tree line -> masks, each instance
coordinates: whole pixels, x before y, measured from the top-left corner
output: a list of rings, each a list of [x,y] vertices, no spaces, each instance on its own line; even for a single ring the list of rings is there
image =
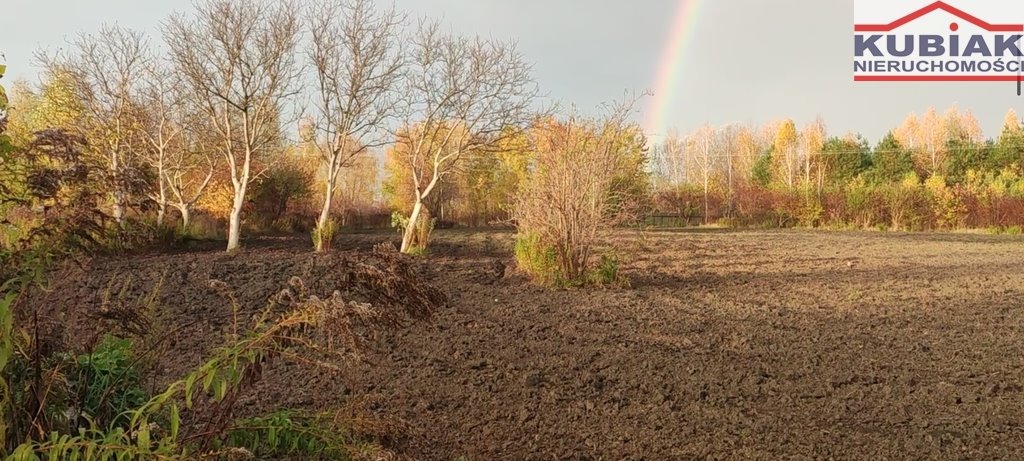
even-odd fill
[[[1024,225],[1024,133],[1019,116],[1010,109],[998,137],[986,140],[974,115],[954,106],[941,115],[932,107],[920,116],[912,114],[874,145],[856,133],[829,137],[824,120],[819,118],[799,129],[792,120],[773,121],[760,128],[738,125],[717,128],[705,125],[684,136],[673,133],[652,150],[651,170],[656,183],[655,208],[660,213],[699,217],[705,223],[721,222],[734,225],[876,227],[912,230],[972,228],[1003,228]]]
[[[28,146],[36,132],[57,127],[84,139],[84,152],[105,170],[104,183],[94,185],[106,192],[108,215],[121,227],[129,214],[155,209],[156,225],[163,226],[169,209],[177,210],[182,228],[189,228],[192,211],[205,200],[221,202],[227,219],[227,250],[236,250],[240,244],[244,211],[252,204],[252,185],[264,183],[290,166],[315,179],[314,191],[321,197],[313,237],[317,250],[327,249],[335,231],[334,212],[345,174],[375,150],[393,144],[390,155],[404,158],[410,204],[402,250],[409,250],[422,223],[423,208],[467,152],[486,150],[525,128],[536,114],[532,107],[539,93],[529,65],[511,41],[458,35],[446,31],[437,20],[411,19],[394,9],[379,9],[371,0],[322,0],[300,7],[293,2],[208,0],[197,3],[193,12],[174,14],[163,22],[159,38],[117,26],[104,26],[97,34],[80,34],[61,51],[37,53],[44,75],[38,89],[22,83],[15,86],[9,137],[15,145]],[[311,187],[283,179],[275,193],[301,192]],[[289,127],[302,120],[301,140],[289,140]]]
[[[744,226],[879,227],[914,230],[971,227],[1013,228],[1024,220],[1024,136],[1018,116],[1011,111],[998,138],[985,140],[973,114],[956,109],[912,115],[873,146],[857,134],[831,135],[820,117],[800,128],[790,119],[759,126],[703,126],[686,135],[672,134],[652,147],[634,120],[636,97],[624,99],[593,118],[572,109],[543,108],[530,64],[512,42],[451,34],[438,21],[412,18],[368,0],[321,0],[303,5],[263,0],[203,0],[189,13],[176,13],[164,21],[158,38],[113,25],[75,38],[61,51],[37,53],[43,70],[40,84],[18,83],[13,87],[5,163],[8,196],[3,238],[6,245],[45,221],[42,215],[66,192],[31,201],[33,167],[62,166],[61,175],[88,165],[89,198],[117,232],[151,222],[153,228],[187,233],[217,217],[230,252],[239,248],[243,231],[308,230],[315,250],[328,251],[340,228],[352,223],[353,210],[389,217],[402,234],[402,252],[425,251],[433,228],[457,222],[464,225],[512,224],[519,230],[518,258],[528,266],[556,268],[561,279],[580,280],[591,265],[590,245],[608,228],[642,223],[651,215],[675,217],[674,222]],[[46,156],[59,139],[69,155]]]

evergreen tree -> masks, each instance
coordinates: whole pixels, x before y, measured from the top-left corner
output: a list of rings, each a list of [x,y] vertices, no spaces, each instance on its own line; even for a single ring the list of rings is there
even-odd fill
[[[753,166],[751,176],[754,183],[762,187],[766,187],[772,182],[772,159],[774,150],[774,146],[759,157]]]
[[[891,130],[877,145],[872,156],[872,167],[870,171],[870,178],[877,183],[892,183],[900,181],[905,175],[913,170],[913,156],[910,150],[905,148],[901,142],[895,136]]]
[[[829,185],[840,185],[852,179],[867,169],[871,163],[867,142],[859,136],[854,137],[849,136],[845,138],[832,137],[828,139],[823,146],[822,153],[823,173],[823,181]]]

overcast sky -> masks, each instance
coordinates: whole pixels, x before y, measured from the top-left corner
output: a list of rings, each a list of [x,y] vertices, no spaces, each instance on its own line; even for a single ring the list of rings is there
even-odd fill
[[[705,122],[717,125],[735,122],[759,123],[788,116],[803,124],[821,114],[832,135],[858,131],[874,141],[909,114],[936,105],[942,112],[953,103],[975,112],[988,136],[996,136],[1007,109],[1013,107],[1024,115],[1024,97],[1017,97],[1014,83],[853,83],[852,78],[852,0],[705,0],[684,56],[668,122],[683,133]],[[622,96],[623,91],[653,89],[655,77],[679,0],[397,0],[397,6],[415,15],[441,16],[454,31],[518,40],[522,52],[534,62],[537,81],[552,98],[586,109]],[[4,0],[0,6],[0,51],[7,55],[9,70],[5,83],[15,78],[37,79],[30,55],[39,47],[57,48],[77,32],[91,32],[107,21],[156,33],[160,23],[171,11],[191,9],[191,0]]]

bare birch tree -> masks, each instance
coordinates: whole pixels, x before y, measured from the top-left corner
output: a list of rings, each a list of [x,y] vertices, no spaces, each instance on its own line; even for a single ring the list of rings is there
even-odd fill
[[[180,136],[184,127],[180,116],[184,103],[184,96],[180,90],[179,82],[174,79],[174,75],[159,60],[154,60],[145,71],[145,82],[141,90],[141,103],[146,109],[143,126],[142,134],[148,145],[148,153],[147,158],[156,175],[156,181],[149,197],[157,204],[157,226],[163,226],[169,201],[168,185],[165,179],[172,159],[181,149]]]
[[[678,133],[674,130],[670,130],[668,135],[662,144],[661,151],[664,173],[668,184],[675,186],[687,183],[688,177],[685,141],[679,137]]]
[[[818,115],[813,122],[809,123],[799,135],[798,148],[803,161],[804,183],[809,188],[814,180],[812,177],[814,166],[821,162],[820,156],[826,137],[826,130],[825,123],[822,117]],[[821,193],[822,183],[821,176],[818,177],[818,192]]]
[[[194,99],[186,94],[186,85],[179,75],[173,72],[166,61],[154,60],[146,74],[146,84],[142,87],[141,101],[146,110],[143,135],[149,146],[148,161],[156,176],[157,183],[153,186],[149,196],[157,205],[157,226],[165,225],[167,208],[172,207],[178,210],[181,220],[180,227],[183,231],[189,228],[192,209],[208,188],[215,173],[216,159],[208,147],[211,134],[208,124],[203,122],[204,116],[195,109]]]
[[[431,195],[467,151],[490,149],[504,136],[516,133],[529,124],[534,114],[531,107],[540,92],[533,79],[531,67],[520,54],[513,43],[479,38],[473,39],[442,33],[437,22],[421,22],[411,41],[405,90],[408,106],[396,151],[405,157],[411,169],[414,195],[413,206],[403,235],[402,252],[408,252],[427,243],[414,241],[420,226],[429,225],[421,220],[425,199]]]
[[[734,123],[726,126],[719,130],[718,140],[716,144],[718,147],[719,157],[726,185],[727,197],[728,202],[726,204],[727,208],[726,213],[731,214],[733,210],[735,195],[735,189],[736,179],[739,174],[736,166],[741,163],[740,154],[742,147],[740,143],[740,139],[744,130],[742,126]]]
[[[330,213],[342,168],[350,166],[354,158],[370,149],[385,145],[388,141],[384,125],[396,115],[397,91],[402,77],[403,59],[401,49],[402,29],[406,18],[392,9],[376,11],[373,0],[319,0],[307,10],[307,21],[312,35],[306,53],[314,72],[315,98],[313,125],[316,135],[313,143],[320,157],[324,176],[324,201],[317,223],[314,244],[317,251],[324,251],[329,243]]]
[[[706,225],[710,216],[709,197],[711,181],[716,169],[716,146],[718,139],[715,129],[706,123],[700,127],[688,138],[687,147],[690,151],[689,158],[691,162],[689,170],[693,172],[696,179],[700,180],[702,186],[704,203],[703,220]]]
[[[288,1],[260,0],[206,0],[196,5],[195,18],[179,14],[171,17],[164,26],[164,36],[178,70],[189,84],[199,107],[216,133],[219,141],[217,147],[227,166],[233,191],[233,198],[229,218],[227,251],[236,250],[240,246],[241,216],[248,186],[253,179],[252,167],[255,157],[268,154],[281,139],[280,123],[285,104],[296,92],[298,80],[294,54],[299,34],[299,25],[294,4]]]
[[[163,181],[169,194],[168,204],[178,210],[181,220],[181,230],[187,230],[191,223],[191,214],[196,204],[207,191],[218,166],[217,157],[209,145],[210,130],[204,124],[187,124],[180,137],[180,147],[171,152],[163,172]]]
[[[939,115],[934,107],[929,107],[920,121],[919,128],[920,149],[924,158],[917,161],[919,168],[930,174],[939,174],[945,162],[946,152],[946,142],[948,138],[947,125],[943,117]]]

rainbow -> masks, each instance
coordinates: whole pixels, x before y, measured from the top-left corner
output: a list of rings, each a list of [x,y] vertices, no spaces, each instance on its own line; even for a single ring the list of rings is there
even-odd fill
[[[654,87],[653,104],[649,109],[645,126],[648,133],[657,136],[665,136],[667,129],[668,119],[672,113],[676,88],[680,82],[687,44],[691,39],[700,10],[707,0],[678,0],[678,4],[665,48],[658,65]]]

